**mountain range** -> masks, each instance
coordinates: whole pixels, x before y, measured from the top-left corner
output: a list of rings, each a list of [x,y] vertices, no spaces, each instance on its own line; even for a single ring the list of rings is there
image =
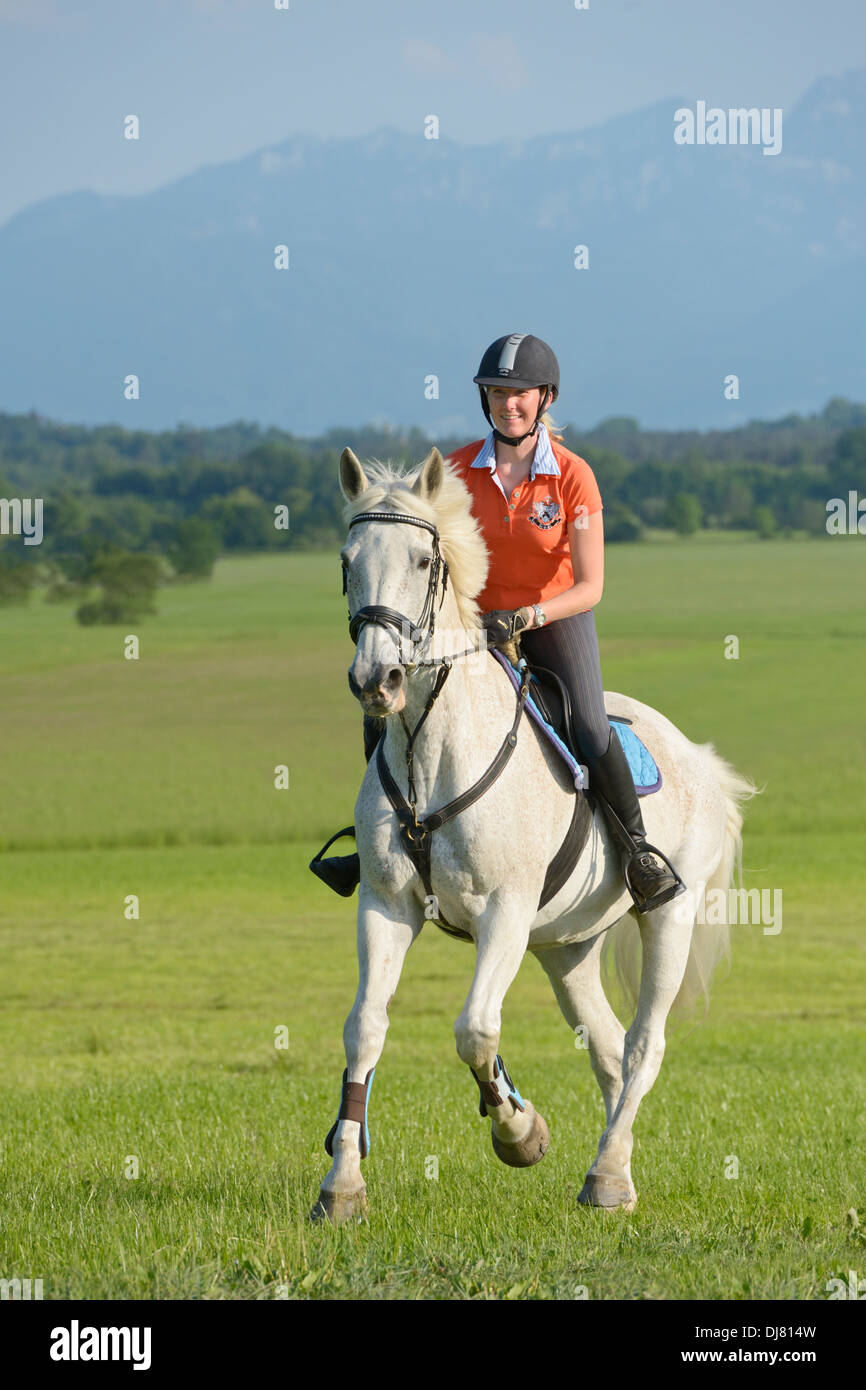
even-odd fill
[[[204,168],[145,195],[116,197],[84,192],[48,198],[20,212],[0,229],[0,411],[39,411],[85,425],[108,421],[146,430],[251,419],[304,435],[362,421],[477,437],[486,430],[471,380],[485,345],[505,332],[532,332],[552,343],[562,366],[562,393],[554,416],[585,429],[606,416],[628,415],[657,428],[735,426],[752,419],[820,408],[830,396],[866,399],[863,320],[866,301],[866,70],[818,80],[784,117],[781,152],[767,158],[759,145],[677,145],[674,112],[696,100],[685,93],[588,130],[478,147],[385,129],[352,139],[299,134],[244,158]],[[124,378],[139,377],[140,400],[124,400]],[[739,377],[739,399],[724,398],[726,375]],[[288,269],[273,268],[278,245],[288,246]],[[573,266],[576,246],[588,247],[588,269]]]

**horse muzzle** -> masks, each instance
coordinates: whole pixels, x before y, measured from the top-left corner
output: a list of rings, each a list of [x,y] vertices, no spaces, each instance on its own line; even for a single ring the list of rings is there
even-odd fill
[[[394,663],[378,666],[376,670],[369,673],[362,685],[354,673],[357,660],[347,674],[351,692],[360,703],[365,714],[377,717],[383,717],[400,712],[406,705],[406,686],[405,673],[401,665]]]

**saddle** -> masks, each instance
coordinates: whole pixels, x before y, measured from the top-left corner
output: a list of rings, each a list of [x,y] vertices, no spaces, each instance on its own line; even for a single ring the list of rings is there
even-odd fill
[[[531,688],[532,697],[541,714],[573,754],[578,762],[583,761],[582,756],[573,732],[572,705],[570,694],[561,677],[555,671],[528,661],[533,682]]]
[[[557,673],[543,666],[531,663],[527,659],[526,663],[530,674],[529,693],[526,703],[526,712],[563,760],[574,778],[576,788],[584,788],[585,781],[582,770],[588,762],[574,733],[570,693]],[[608,715],[608,722],[617,735],[630,768],[638,797],[650,795],[662,788],[662,774],[652,754],[631,726],[632,720],[625,716]],[[519,682],[518,655],[515,661],[507,648],[492,648],[492,654],[506,672],[516,689]]]
[[[552,670],[532,662],[527,659],[532,678],[531,697],[542,715],[558,736],[579,762],[586,762],[575,736],[570,692],[560,676]],[[623,716],[608,715],[608,721],[631,725],[631,720]]]

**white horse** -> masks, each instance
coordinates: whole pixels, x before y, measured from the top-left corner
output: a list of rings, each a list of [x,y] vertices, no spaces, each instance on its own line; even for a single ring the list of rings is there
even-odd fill
[[[457,1053],[475,1075],[497,1155],[512,1166],[528,1166],[543,1157],[549,1139],[544,1119],[513,1085],[499,1055],[502,1002],[527,949],[538,955],[570,1028],[582,1028],[604,1101],[607,1123],[578,1200],[595,1207],[633,1209],[637,1200],[630,1167],[636,1111],[658,1076],[665,1048],[665,1023],[674,1003],[687,1007],[707,991],[714,966],[729,952],[729,926],[695,924],[701,889],[728,889],[742,849],[742,802],[756,790],[708,745],[697,746],[659,712],[627,696],[606,692],[607,713],[627,717],[663,772],[663,787],[642,803],[648,838],[675,861],[688,892],[644,917],[637,914],[622,877],[620,853],[600,813],[587,817],[585,842],[572,872],[552,899],[538,909],[546,869],[562,843],[578,796],[566,767],[528,719],[521,716],[513,746],[507,743],[517,707],[516,691],[487,647],[475,599],[485,583],[489,558],[464,485],[436,450],[406,474],[379,462],[364,468],[347,448],[339,466],[349,537],[342,555],[356,654],[349,673],[350,687],[367,713],[388,716],[379,749],[403,799],[413,800],[417,815],[404,817],[409,829],[475,785],[507,745],[507,762],[481,796],[431,832],[428,839],[431,898],[407,850],[375,756],[371,757],[354,809],[361,871],[357,926],[360,986],[344,1029],[346,1063],[339,1117],[325,1144],[334,1159],[311,1215],[337,1223],[362,1216],[368,1206],[360,1159],[368,1152],[367,1105],[372,1074],[384,1046],[391,1002],[408,949],[433,914],[475,942],[476,962],[472,985],[455,1026]],[[637,1006],[631,1026],[625,1032],[604,993],[601,965],[605,942]],[[436,644],[452,663],[423,664]],[[410,778],[406,743],[416,730]]]

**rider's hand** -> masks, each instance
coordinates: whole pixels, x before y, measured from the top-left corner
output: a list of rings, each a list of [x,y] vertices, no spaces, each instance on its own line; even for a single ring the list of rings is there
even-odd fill
[[[515,631],[515,635],[524,630],[529,630],[535,626],[536,618],[535,610],[530,604],[517,610],[514,615],[516,624]]]
[[[491,646],[499,646],[512,640],[523,631],[532,626],[534,618],[534,610],[527,606],[516,610],[493,610],[482,614],[480,618],[481,626],[486,629]]]

